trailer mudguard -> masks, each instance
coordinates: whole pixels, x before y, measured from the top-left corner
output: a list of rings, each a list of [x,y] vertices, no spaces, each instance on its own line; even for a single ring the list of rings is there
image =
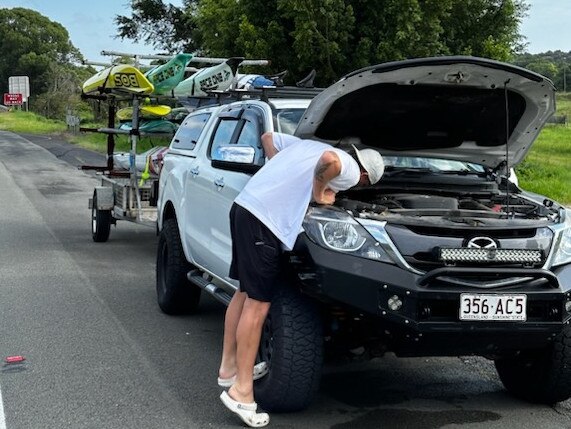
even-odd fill
[[[99,186],[95,188],[96,195],[97,209],[100,210],[109,210],[113,209],[114,201],[113,188],[108,186]]]

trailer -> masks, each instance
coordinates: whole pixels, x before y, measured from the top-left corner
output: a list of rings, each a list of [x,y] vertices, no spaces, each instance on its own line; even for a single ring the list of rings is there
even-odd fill
[[[88,206],[91,211],[92,238],[96,242],[104,242],[108,240],[110,233],[111,225],[116,225],[117,221],[122,220],[128,221],[151,227],[156,227],[157,214],[156,207],[158,188],[158,174],[148,169],[141,170],[140,166],[137,160],[137,148],[140,138],[148,135],[172,138],[172,133],[146,133],[140,130],[139,106],[140,102],[140,96],[132,97],[133,117],[131,130],[125,130],[115,127],[116,103],[122,98],[115,95],[109,95],[105,97],[96,96],[100,99],[105,99],[109,104],[109,118],[107,127],[94,129],[81,127],[81,131],[102,133],[107,135],[107,164],[103,166],[81,166],[85,170],[95,170],[101,179],[100,185],[95,187],[93,194],[89,199]],[[115,153],[115,139],[116,135],[128,135],[130,142],[130,149],[128,155],[128,169],[119,168],[114,161]],[[152,161],[148,158],[147,165]],[[92,95],[85,98],[93,98]]]
[[[126,56],[135,56],[136,66],[124,64],[104,64],[108,67],[95,74],[83,84],[82,98],[97,100],[108,104],[108,116],[107,127],[97,128],[80,128],[80,131],[102,133],[107,135],[107,163],[103,166],[81,166],[85,170],[95,170],[101,177],[100,185],[96,186],[88,202],[88,206],[91,211],[91,221],[92,237],[95,242],[106,242],[110,234],[111,226],[122,220],[156,228],[159,168],[149,168],[155,161],[159,163],[161,154],[157,154],[157,159],[151,159],[152,153],[144,162],[147,168],[141,169],[138,160],[137,147],[142,136],[158,136],[172,138],[174,131],[166,132],[145,132],[142,123],[142,112],[146,109],[151,111],[154,105],[158,110],[161,101],[179,102],[189,90],[188,96],[206,95],[206,91],[219,89],[222,79],[228,86],[233,83],[239,64],[256,65],[266,65],[270,63],[266,60],[244,60],[244,58],[208,58],[194,57],[190,54],[179,54],[172,57],[162,56],[136,55],[103,50],[103,55]],[[115,139],[116,135],[127,135],[130,141],[127,169],[117,167],[115,159]],[[129,129],[116,128],[117,104],[126,101],[131,103],[132,118]],[[144,73],[139,70],[143,68],[138,62],[139,59],[163,59],[169,61]],[[213,63],[218,65],[200,69],[187,68],[188,62]],[[184,74],[189,71],[194,74],[182,81]],[[150,99],[156,104],[147,104]]]

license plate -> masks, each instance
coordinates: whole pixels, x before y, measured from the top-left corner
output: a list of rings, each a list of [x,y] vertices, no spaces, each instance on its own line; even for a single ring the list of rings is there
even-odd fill
[[[483,321],[526,321],[526,306],[527,296],[523,294],[461,294],[459,316],[460,320]]]

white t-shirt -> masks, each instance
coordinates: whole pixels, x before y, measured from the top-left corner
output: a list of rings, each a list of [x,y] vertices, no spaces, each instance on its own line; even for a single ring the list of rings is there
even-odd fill
[[[331,145],[311,140],[303,140],[297,137],[280,133],[273,133],[273,140],[277,153],[252,177],[236,199],[235,202],[249,211],[271,230],[282,243],[287,250],[291,250],[301,229],[303,220],[312,196],[314,173],[317,162],[325,151],[333,151],[338,155],[341,162],[341,173],[329,182],[328,187],[336,192],[348,189],[358,184],[360,177],[360,167],[356,160],[346,152],[332,147]]]

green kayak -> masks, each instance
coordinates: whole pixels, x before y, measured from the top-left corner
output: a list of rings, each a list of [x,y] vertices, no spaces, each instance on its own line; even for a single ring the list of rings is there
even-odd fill
[[[172,122],[166,120],[159,119],[155,120],[144,120],[139,123],[139,131],[149,133],[173,133],[178,129],[178,125]],[[132,122],[123,122],[119,128],[123,130],[128,131],[132,130]]]
[[[169,93],[174,88],[183,80],[186,66],[193,56],[194,55],[182,53],[176,55],[166,63],[149,70],[145,73],[145,77],[154,85],[154,94],[160,95]]]

